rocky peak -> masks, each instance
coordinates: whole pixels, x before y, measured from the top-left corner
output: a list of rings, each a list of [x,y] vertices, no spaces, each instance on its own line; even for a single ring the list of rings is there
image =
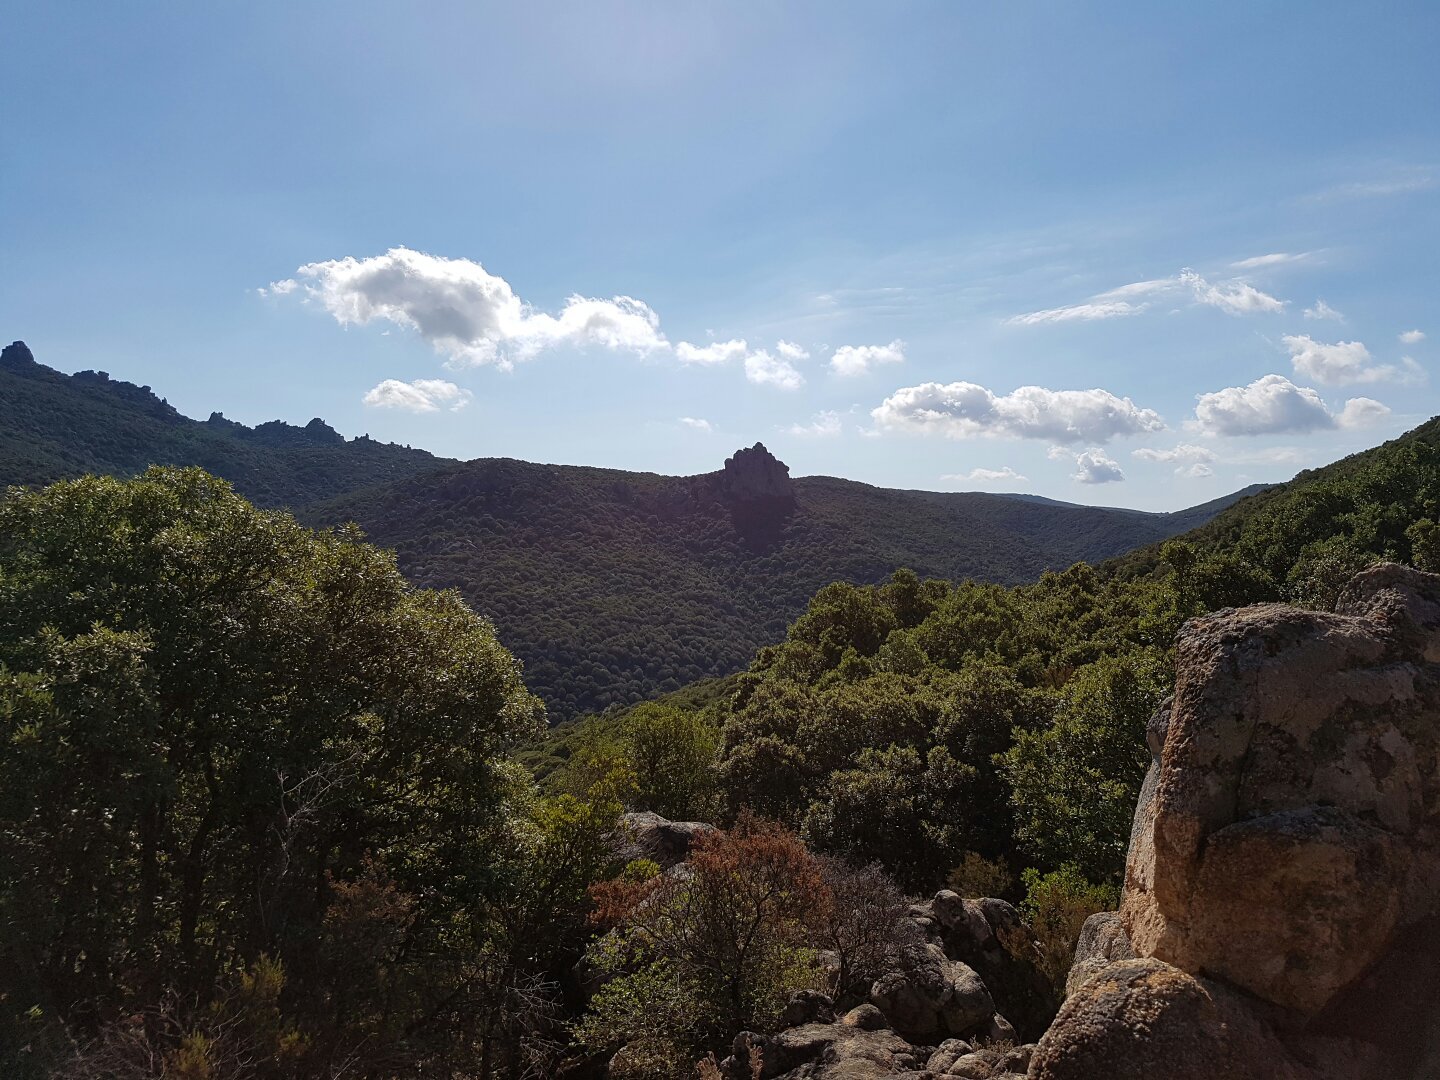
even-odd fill
[[[751,447],[739,450],[726,460],[720,474],[720,486],[725,495],[740,499],[772,498],[789,499],[793,497],[793,489],[788,466],[774,457],[760,441]]]
[[[0,369],[23,370],[30,367],[37,366],[31,351],[24,341],[18,340],[0,350]]]

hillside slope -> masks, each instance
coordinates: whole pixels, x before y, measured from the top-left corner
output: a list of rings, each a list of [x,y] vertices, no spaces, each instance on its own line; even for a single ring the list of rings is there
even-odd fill
[[[428,587],[455,587],[498,624],[505,643],[526,663],[527,680],[547,701],[556,720],[625,703],[741,668],[760,645],[780,639],[814,592],[831,581],[879,582],[903,565],[924,576],[1020,583],[1079,561],[1098,561],[1172,535],[1183,527],[1184,517],[1045,503],[981,493],[952,494],[884,489],[833,477],[788,478],[788,469],[758,444],[734,456],[720,472],[690,479],[490,458],[457,465],[304,510],[315,525],[356,520],[373,541],[395,549],[409,578]]]
[[[39,364],[21,341],[0,349],[0,489],[10,485],[34,485],[91,473],[131,476],[152,464],[198,465],[230,481],[245,496],[262,507],[297,507],[372,484],[405,479],[443,462],[427,452],[359,437],[348,441],[318,418],[301,427],[274,421],[252,428],[227,420],[219,412],[202,422],[184,416],[146,387],[112,379],[105,372],[87,371],[68,376]]]
[[[878,582],[902,565],[926,576],[1018,583],[1080,560],[1099,561],[1163,539],[1216,512],[1218,504],[1170,515],[1081,506],[1013,495],[890,490],[830,477],[789,478],[788,469],[759,446],[739,453],[719,472],[687,478],[496,459],[459,462],[363,437],[347,440],[317,418],[301,428],[276,421],[250,428],[214,414],[204,422],[185,417],[150,390],[93,371],[67,376],[44,366],[19,341],[0,352],[0,485],[32,485],[89,473],[131,475],[151,464],[199,465],[224,478],[258,505],[289,508],[313,525],[358,521],[373,541],[396,549],[406,574],[419,584],[457,588],[495,622],[505,643],[525,662],[527,682],[546,699],[556,720],[629,702],[742,668],[759,645],[779,639],[816,590],[830,581]]]

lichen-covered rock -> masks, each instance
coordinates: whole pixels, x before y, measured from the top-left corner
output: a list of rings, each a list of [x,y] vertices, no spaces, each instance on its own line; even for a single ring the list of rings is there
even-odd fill
[[[926,944],[905,948],[900,969],[882,976],[872,986],[870,1000],[884,1015],[891,1027],[906,1037],[921,1041],[964,1035],[984,1027],[995,1012],[994,1002],[984,983],[975,971],[961,962],[950,960],[937,944]]]
[[[737,1038],[734,1056],[726,1059],[723,1071],[729,1076],[749,1080],[749,1046],[757,1046],[761,1059],[763,1080],[898,1080],[905,1077],[917,1077],[926,1055],[884,1026],[874,1027],[871,1022],[879,1015],[869,1006],[860,1006],[840,1022],[831,1024],[809,1024],[768,1037],[743,1036],[754,1041],[746,1044]],[[860,1023],[848,1022],[853,1017]]]
[[[1027,1074],[1034,1080],[1213,1080],[1222,1078],[1280,1080],[1320,1080],[1321,1074],[1299,1063],[1243,997],[1214,982],[1196,978],[1157,959],[1135,959],[1116,962],[1078,988],[1062,1007],[1053,1025],[1034,1049]]]
[[[1386,952],[1401,931],[1434,912],[1440,891],[1440,840],[1435,813],[1440,806],[1440,577],[1383,565],[1360,575],[1345,589],[1335,615],[1272,605],[1220,612],[1188,623],[1177,640],[1177,686],[1153,798],[1141,804],[1128,863],[1120,916],[1136,953],[1219,978],[1277,1005],[1312,1017]]]
[[[1098,912],[1087,918],[1080,932],[1071,968],[1066,978],[1066,998],[1070,996],[1089,978],[1115,961],[1134,958],[1135,954],[1117,912]]]

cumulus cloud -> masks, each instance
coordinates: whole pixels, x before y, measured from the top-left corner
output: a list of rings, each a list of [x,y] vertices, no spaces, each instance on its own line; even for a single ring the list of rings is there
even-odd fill
[[[1344,317],[1340,312],[1329,305],[1322,299],[1317,299],[1314,306],[1303,310],[1304,317],[1308,319],[1344,321]]]
[[[969,382],[929,383],[898,389],[870,413],[878,428],[963,438],[986,435],[1041,439],[1064,443],[1082,442],[1103,443],[1114,437],[1164,429],[1164,424],[1157,412],[1137,406],[1134,402],[1099,389],[1057,391],[1035,386],[1025,386],[1003,395]]]
[[[760,350],[746,356],[744,362],[745,375],[748,381],[761,385],[772,385],[784,390],[795,390],[804,384],[804,378],[791,362],[783,357],[777,357],[764,350]]]
[[[678,422],[683,426],[687,428],[705,433],[710,433],[715,429],[709,420],[705,419],[685,416],[687,417],[680,417]]]
[[[815,414],[810,423],[806,424],[797,423],[789,426],[786,430],[789,434],[801,437],[821,438],[838,436],[841,432],[842,426],[841,418],[838,412],[826,410]]]
[[[1028,478],[1007,465],[999,469],[993,469],[980,467],[974,468],[965,473],[951,474],[945,474],[940,477],[940,481],[949,483],[972,482],[1026,481]]]
[[[898,339],[886,345],[842,346],[835,351],[830,360],[831,369],[839,376],[856,376],[866,373],[872,365],[904,362],[904,343]]]
[[[1144,460],[1167,463],[1184,462],[1193,462],[1202,463],[1216,461],[1216,454],[1211,449],[1193,444],[1181,443],[1170,449],[1142,448],[1132,451],[1132,456]]]
[[[1241,436],[1307,432],[1345,427],[1363,427],[1389,414],[1387,406],[1368,398],[1354,398],[1347,402],[1339,413],[1332,413],[1315,389],[1298,386],[1279,374],[1269,374],[1244,387],[1231,387],[1198,396],[1193,427],[1212,435]]]
[[[1074,461],[1077,470],[1070,476],[1073,481],[1086,484],[1098,484],[1124,481],[1125,477],[1118,463],[1099,448],[1091,448],[1077,453],[1068,451],[1061,447],[1052,447],[1049,456],[1052,460],[1067,459]]]
[[[1197,462],[1190,465],[1177,468],[1175,474],[1183,478],[1196,479],[1214,476],[1214,470],[1210,465],[1202,462]]]
[[[1215,307],[1228,314],[1237,315],[1256,313],[1275,313],[1283,311],[1286,303],[1257,289],[1248,283],[1239,280],[1223,283],[1211,283],[1198,273],[1188,268],[1180,273],[1178,280],[1192,289],[1195,299],[1200,303]]]
[[[432,379],[420,379],[408,383],[394,379],[385,379],[365,394],[362,400],[366,406],[380,408],[397,408],[418,413],[439,411],[443,407],[455,412],[465,407],[472,399],[472,392],[448,381]]]
[[[1417,344],[1425,340],[1426,334],[1417,328],[1403,332],[1398,336],[1400,341],[1405,344]]]
[[[802,362],[810,358],[810,351],[797,343],[781,340],[776,344],[776,351],[782,359],[792,362]]]
[[[683,340],[675,345],[675,356],[682,362],[710,365],[727,363],[742,358],[748,350],[747,342],[742,339],[718,342],[702,347]]]
[[[1306,335],[1286,335],[1281,339],[1289,351],[1296,373],[1326,385],[1340,385],[1389,381],[1414,381],[1424,375],[1413,359],[1406,358],[1401,366],[1377,364],[1363,343],[1354,341],[1329,344],[1318,342]]]
[[[443,258],[397,246],[382,255],[359,259],[351,257],[308,264],[297,269],[295,277],[270,284],[269,291],[281,295],[303,289],[308,301],[318,303],[342,325],[362,325],[379,320],[413,330],[455,365],[495,364],[505,369],[554,345],[595,346],[644,354],[668,346],[655,312],[643,302],[624,295],[605,300],[572,295],[556,315],[537,312],[519,298],[508,283],[472,260]]]

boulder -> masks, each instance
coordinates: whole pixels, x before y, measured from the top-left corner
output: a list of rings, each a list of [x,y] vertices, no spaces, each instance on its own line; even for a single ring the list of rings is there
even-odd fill
[[[806,1025],[763,1038],[746,1033],[736,1040],[735,1053],[721,1065],[725,1076],[749,1080],[750,1045],[757,1047],[762,1061],[762,1080],[899,1080],[904,1077],[916,1077],[927,1055],[884,1026],[871,1026],[879,1014],[869,1006],[860,1006],[839,1023]]]
[[[622,816],[613,841],[616,858],[625,862],[649,858],[665,870],[685,861],[695,839],[715,831],[715,826],[702,822],[680,822],[667,820],[654,812],[628,812]]]
[[[1320,1074],[1299,1063],[1243,997],[1217,983],[1192,976],[1162,961],[1149,958],[1118,961],[1084,983],[1063,1005],[1054,1023],[1035,1048],[1029,1066],[1030,1080],[1205,1080],[1263,1078],[1267,1080],[1320,1080]]]
[[[1058,1005],[1051,984],[1036,963],[1033,936],[1014,906],[998,898],[963,899],[951,890],[943,890],[919,910],[939,927],[939,940],[947,957],[965,964],[979,974],[999,1010],[1016,1026],[1020,1038],[1037,1039],[1054,1017]]]
[[[1404,929],[1431,914],[1440,895],[1440,842],[1434,812],[1440,804],[1440,577],[1383,565],[1360,575],[1346,587],[1334,615],[1271,605],[1220,612],[1188,623],[1177,639],[1177,686],[1153,797],[1140,806],[1127,867],[1120,917],[1136,953],[1225,980],[1266,1001],[1312,1017],[1381,957]]]
[[[1066,998],[1070,996],[1089,978],[1114,961],[1134,958],[1135,954],[1117,912],[1098,912],[1087,918],[1080,932],[1072,965],[1066,980]]]
[[[872,986],[870,1000],[883,1014],[893,1028],[906,1037],[920,1041],[962,1036],[986,1027],[995,1011],[993,999],[979,975],[967,965],[947,958],[942,948],[934,943],[907,947],[903,952],[900,969],[882,976]]]

